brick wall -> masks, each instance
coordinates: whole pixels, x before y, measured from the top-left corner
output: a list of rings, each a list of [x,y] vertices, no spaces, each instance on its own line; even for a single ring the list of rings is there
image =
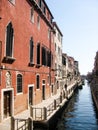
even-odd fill
[[[49,74],[49,67],[43,66],[42,66],[38,68],[36,66],[36,57],[37,43],[40,43],[41,47],[44,46],[48,49],[50,50],[50,40],[48,37],[48,31],[49,27],[51,29],[50,25],[46,23],[43,17],[35,7],[34,14],[34,23],[31,22],[30,17],[30,13],[32,5],[31,3],[26,1],[27,0],[16,0],[14,5],[8,0],[3,0],[1,5],[2,5],[0,14],[2,18],[0,21],[0,40],[2,43],[2,58],[1,56],[2,62],[5,56],[6,36],[6,29],[7,25],[11,22],[14,30],[14,39],[13,54],[13,58],[15,58],[15,60],[13,63],[3,62],[1,63],[2,69],[2,73],[1,82],[0,91],[3,89],[8,89],[10,88],[6,88],[6,73],[9,71],[11,75],[11,86],[9,87],[13,88],[14,92],[14,112],[15,114],[27,109],[28,105],[28,85],[32,84],[34,85],[33,102],[35,104],[40,103],[42,100],[42,80],[44,79],[46,84],[45,91],[45,98],[48,98],[50,95],[50,91],[51,93],[50,87],[47,82],[47,77]],[[30,37],[33,37],[34,45],[34,66],[29,66],[29,49]],[[16,80],[17,74],[21,74],[23,78],[23,93],[21,94],[17,94],[17,78]],[[40,76],[40,89],[38,90],[36,90],[36,74],[39,74]],[[37,24],[37,18],[38,14],[40,17],[40,29],[38,29]],[[52,54],[54,51],[54,43],[53,45],[52,43],[51,48]],[[51,76],[53,81],[51,82],[54,82],[53,77],[54,79],[54,74]],[[40,58],[41,60],[41,56],[40,54]]]

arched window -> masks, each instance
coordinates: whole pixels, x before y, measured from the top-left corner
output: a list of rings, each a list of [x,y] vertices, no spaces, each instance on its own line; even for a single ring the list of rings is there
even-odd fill
[[[6,32],[6,56],[12,57],[13,55],[12,56],[13,50],[13,39],[14,31],[12,25],[12,23],[10,22],[7,27]]]
[[[22,76],[23,75],[19,74],[17,76],[17,93],[21,93],[23,91],[22,88],[23,90],[22,85]]]

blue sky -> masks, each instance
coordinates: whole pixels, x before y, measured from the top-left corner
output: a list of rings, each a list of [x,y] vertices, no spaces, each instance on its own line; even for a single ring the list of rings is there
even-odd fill
[[[60,29],[63,34],[63,46],[62,48],[64,53],[66,53],[70,56],[74,57],[75,59],[75,60],[79,61],[79,69],[81,74],[86,74],[89,72],[91,72],[94,66],[94,60],[96,53],[96,52],[98,49],[98,0],[45,0],[48,6],[54,17],[54,21],[56,21]]]

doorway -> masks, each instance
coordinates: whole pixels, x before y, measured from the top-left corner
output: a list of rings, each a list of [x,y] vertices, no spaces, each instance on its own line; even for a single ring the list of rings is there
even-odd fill
[[[12,114],[12,106],[11,108],[12,104],[12,91],[4,91],[4,97],[3,101],[4,99],[3,103],[4,101],[3,109],[4,107],[3,111],[4,119],[10,117]]]
[[[28,108],[31,107],[29,106],[34,104],[34,84],[30,84],[29,86],[28,84]]]
[[[33,87],[31,87],[33,86],[29,87],[29,105],[33,105]]]
[[[4,119],[6,119],[14,115],[14,92],[13,88],[8,88],[6,89],[2,89],[1,92],[1,121],[0,119],[1,123]]]

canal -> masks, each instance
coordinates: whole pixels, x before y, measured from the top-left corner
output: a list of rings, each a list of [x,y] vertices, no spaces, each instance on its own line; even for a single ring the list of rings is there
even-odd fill
[[[58,122],[56,126],[55,130],[98,130],[98,117],[96,111],[96,109],[93,102],[91,93],[90,88],[90,87],[87,83],[86,81],[85,84],[82,89],[78,89],[72,97],[69,102],[67,106],[63,112],[61,118],[58,119]]]

